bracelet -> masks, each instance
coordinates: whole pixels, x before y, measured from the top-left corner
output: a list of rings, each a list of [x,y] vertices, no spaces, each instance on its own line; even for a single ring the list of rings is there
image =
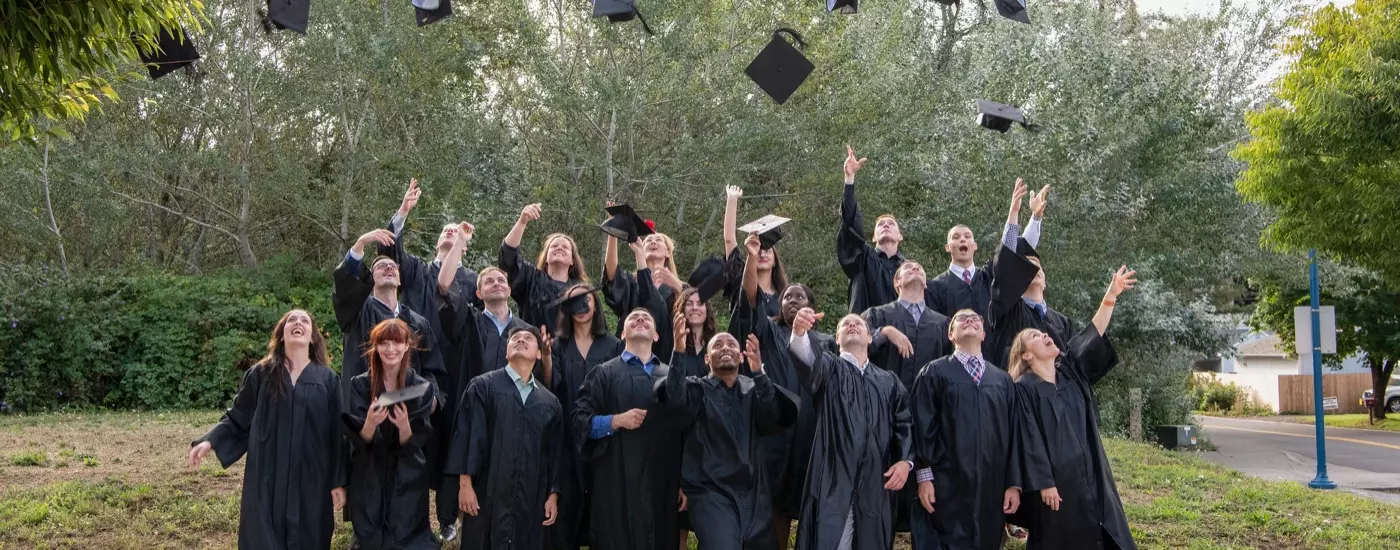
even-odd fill
[[[1105,299],[1102,301],[1102,305],[1112,307],[1116,306],[1116,301],[1114,300],[1109,299]]]

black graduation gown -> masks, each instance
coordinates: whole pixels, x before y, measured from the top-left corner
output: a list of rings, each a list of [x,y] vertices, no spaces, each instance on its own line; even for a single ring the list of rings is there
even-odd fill
[[[358,275],[363,263],[342,261],[333,274],[334,283],[333,304],[338,324],[342,332],[343,347],[341,376],[342,394],[348,397],[350,381],[355,377],[366,372],[367,367],[361,355],[369,340],[370,331],[380,322],[396,317],[394,312],[372,295],[373,286]],[[397,317],[405,322],[420,337],[419,348],[412,355],[411,365],[414,372],[435,385],[432,394],[442,394],[445,383],[450,380],[429,321],[410,307],[407,303],[401,301]]]
[[[758,340],[767,375],[775,384],[797,397],[801,406],[797,423],[782,433],[764,436],[761,443],[765,458],[765,469],[776,511],[789,518],[796,518],[801,510],[801,499],[805,484],[816,426],[816,413],[808,387],[802,383],[788,349],[791,327],[779,325],[766,315],[749,307],[746,300],[741,300],[739,307],[729,325],[729,331],[743,346],[747,346],[747,336],[752,333]],[[809,331],[815,350],[837,352],[833,338],[814,331]],[[752,375],[746,363],[741,368],[740,374]]]
[[[838,546],[848,515],[854,514],[853,548],[864,550],[891,549],[893,542],[893,501],[897,493],[885,490],[883,473],[899,460],[913,460],[912,420],[905,389],[895,375],[879,368],[866,368],[864,372],[837,355],[814,348],[815,362],[810,367],[794,357],[794,364],[804,384],[811,390],[813,407],[817,412],[817,426],[797,534],[797,550],[832,550]]]
[[[743,294],[742,281],[747,254],[743,246],[737,246],[725,260],[724,270],[727,275],[727,282],[722,292],[730,304],[730,313],[732,317],[746,299]],[[780,315],[781,304],[779,294],[786,289],[775,289],[774,293],[765,292],[760,288],[758,292],[758,303],[763,314],[768,317],[776,317]]]
[[[987,338],[994,345],[984,348],[992,353],[986,359],[993,364],[1006,368],[1010,347],[1016,336],[1024,329],[1033,328],[1048,333],[1059,348],[1063,350],[1074,331],[1073,323],[1068,318],[1049,308],[1044,318],[1021,298],[1039,269],[1024,256],[1002,245],[998,247],[997,257],[992,266],[991,301],[986,319],[988,323]]]
[[[680,482],[680,458],[683,441],[676,419],[653,402],[654,385],[665,378],[670,368],[658,362],[650,376],[637,365],[625,363],[620,357],[603,363],[588,373],[577,398],[571,426],[591,474],[591,550],[676,550],[678,543],[677,513]],[[588,439],[593,416],[619,414],[634,408],[646,409],[649,414],[637,430],[618,430],[608,437]]]
[[[941,542],[947,548],[994,550],[1002,548],[1005,520],[1002,507],[1005,490],[1011,485],[1008,474],[1015,460],[1015,443],[1012,432],[1012,420],[1015,408],[1015,386],[1005,370],[986,365],[980,384],[976,383],[961,362],[950,354],[927,365],[914,384],[912,394],[918,468],[933,468],[936,501],[933,521]]]
[[[773,545],[771,526],[772,510],[759,436],[766,433],[781,433],[796,420],[799,405],[796,398],[772,383],[768,376],[760,372],[752,377],[740,375],[732,388],[714,376],[686,376],[682,372],[698,370],[694,365],[673,365],[665,380],[657,385],[657,402],[675,411],[683,425],[688,426],[682,463],[682,486],[687,496],[689,520],[701,547],[707,550],[769,550]],[[684,362],[695,362],[693,355],[679,359]]]
[[[1092,386],[1108,374],[1117,363],[1117,355],[1110,341],[1091,324],[1071,340],[1056,365],[1056,383],[1051,383],[1028,371],[1017,380],[1018,410],[1016,421],[1020,463],[1013,481],[1024,489],[1018,514],[1030,532],[1029,548],[1106,548],[1105,543],[1109,538],[1121,550],[1136,550],[1101,439],[1099,414]],[[1050,511],[1040,499],[1039,490],[1055,486],[1063,502],[1058,511]]]
[[[367,372],[352,379],[342,420],[353,449],[346,508],[353,526],[356,540],[363,550],[435,550],[439,547],[430,527],[428,509],[428,489],[436,486],[438,477],[431,474],[425,447],[434,437],[431,419],[432,393],[406,403],[413,432],[407,444],[400,444],[398,429],[388,418],[379,425],[372,442],[366,442],[358,435],[364,425],[371,399],[370,378]],[[411,371],[407,376],[405,388],[426,381]]]
[[[463,547],[487,549],[545,549],[544,505],[550,493],[557,492],[561,446],[564,441],[562,408],[554,395],[538,384],[523,403],[507,369],[497,369],[470,380],[457,411],[457,430],[453,438],[445,472],[454,475],[471,475],[480,508],[477,517],[464,517]]]
[[[675,290],[668,286],[656,287],[649,268],[644,268],[637,271],[635,276],[626,272],[619,271],[614,279],[610,280],[605,279],[602,289],[604,300],[619,320],[614,334],[621,338],[625,318],[636,308],[646,308],[655,319],[659,338],[652,347],[660,362],[670,363],[674,345],[672,304],[676,295]]]
[[[872,307],[897,300],[898,293],[893,284],[893,276],[905,259],[900,253],[890,256],[870,244],[866,237],[863,225],[863,218],[858,208],[855,193],[855,185],[845,185],[841,209],[841,222],[838,232],[836,245],[838,262],[849,280],[848,287],[849,313],[860,314]]]
[[[951,318],[958,310],[969,309],[974,311],[980,316],[986,319],[991,298],[992,275],[990,265],[978,267],[975,271],[970,285],[949,269],[930,280],[925,293],[927,306],[947,317]]]
[[[338,375],[324,365],[310,364],[305,367],[293,388],[285,367],[273,374],[261,363],[246,371],[231,406],[211,430],[192,444],[208,441],[221,465],[227,469],[246,454],[247,458],[240,508],[238,549],[247,550],[329,549],[335,525],[330,490],[346,486],[344,460],[348,452],[339,425],[341,406]],[[266,388],[267,376],[278,375],[290,391],[276,398]]]
[[[582,444],[574,430],[564,429],[561,452],[561,467],[558,506],[559,516],[551,532],[551,541],[556,549],[575,549],[586,543],[588,534],[585,521],[587,505],[588,472],[577,451]],[[610,335],[596,335],[585,358],[572,338],[556,337],[552,347],[552,391],[561,405],[566,426],[572,418],[578,395],[588,374],[597,366],[620,356],[624,347],[621,341]]]
[[[912,388],[919,372],[928,363],[952,353],[953,348],[947,337],[949,319],[925,306],[917,323],[905,307],[895,301],[867,309],[862,315],[874,337],[869,348],[869,362],[897,375],[906,388]],[[886,326],[891,326],[903,333],[913,345],[913,354],[908,358],[902,358],[898,349],[879,331]]]
[[[389,247],[379,246],[380,253],[393,258],[398,265],[401,286],[400,298],[413,311],[424,315],[434,332],[435,339],[443,349],[444,358],[452,353],[451,344],[443,342],[446,335],[436,315],[441,295],[437,280],[443,266],[434,260],[425,260],[408,253],[403,246],[403,224],[396,226],[392,219],[386,226],[396,237]],[[480,309],[480,301],[475,296],[478,273],[459,265],[453,283],[454,290]],[[462,384],[471,377],[458,378],[450,367],[454,364],[448,362],[448,371],[452,384],[442,388],[444,394],[451,396],[461,392]]]
[[[544,326],[550,334],[554,332],[559,306],[550,304],[560,296],[565,288],[582,281],[572,280],[561,282],[555,280],[522,257],[518,248],[509,246],[503,243],[500,250],[498,265],[507,275],[511,288],[511,295],[517,306],[518,314],[524,322],[536,328]]]
[[[518,315],[511,315],[504,329],[498,331],[496,324],[484,311],[472,303],[454,289],[451,294],[440,298],[439,317],[454,355],[449,357],[448,363],[461,372],[462,381],[469,381],[479,375],[504,367],[506,363],[506,349],[510,332],[516,328],[529,328]]]

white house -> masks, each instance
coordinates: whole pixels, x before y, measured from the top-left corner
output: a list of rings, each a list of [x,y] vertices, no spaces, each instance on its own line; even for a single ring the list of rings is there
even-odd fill
[[[1220,374],[1216,375],[1222,382],[1232,382],[1247,389],[1254,404],[1267,406],[1279,413],[1279,375],[1313,374],[1311,353],[1296,357],[1295,351],[1284,345],[1276,334],[1252,332],[1241,330],[1243,337],[1235,344],[1233,356],[1222,357],[1220,361]],[[1324,374],[1370,373],[1361,355],[1353,355],[1343,360],[1343,367],[1338,370],[1324,368]]]

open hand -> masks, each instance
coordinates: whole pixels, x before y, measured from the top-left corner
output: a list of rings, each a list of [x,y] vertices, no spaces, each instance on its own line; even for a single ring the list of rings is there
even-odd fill
[[[524,207],[521,212],[518,219],[519,222],[528,224],[539,219],[541,215],[541,206],[538,202]]]
[[[843,165],[845,178],[846,183],[853,183],[855,175],[863,166],[867,160],[864,156],[857,160],[851,146],[847,144],[848,155]]]
[[[732,185],[728,185],[726,188],[726,200],[737,200],[742,197],[743,193],[742,189],[740,187]]]
[[[391,246],[394,241],[394,234],[386,229],[376,229],[360,236],[356,242],[355,247],[361,250],[366,246],[370,244],[377,244],[383,246]]]
[[[760,350],[760,344],[755,334],[751,333],[747,336],[745,348],[743,353],[748,360],[749,366],[751,372],[759,372],[763,365]]]
[[[407,216],[416,205],[422,193],[422,189],[418,185],[418,179],[412,178],[403,198],[398,213],[403,216]]]
[[[1054,486],[1046,489],[1042,489],[1039,493],[1044,504],[1053,511],[1058,511],[1062,502],[1057,490]]]
[[[673,329],[674,351],[677,353],[683,353],[689,340],[689,334],[690,330],[684,312],[680,312],[675,315],[673,319]]]
[[[1010,207],[1012,212],[1019,212],[1024,199],[1028,192],[1028,187],[1021,178],[1018,178],[1015,183]]]
[[[886,326],[879,329],[883,333],[891,344],[896,346],[898,352],[902,358],[909,359],[913,354],[914,350],[911,342],[906,335],[893,326]]]
[[[187,465],[189,470],[195,470],[199,469],[202,460],[212,449],[212,445],[209,441],[204,441],[192,447],[188,455],[188,460]]]
[[[918,494],[920,502],[926,511],[931,514],[934,513],[935,497],[935,489],[932,481],[918,482]]]
[[[816,322],[824,317],[824,313],[818,313],[810,308],[802,308],[795,316],[792,325],[793,334],[801,337],[814,327]]]
[[[473,516],[477,516],[480,510],[478,499],[473,486],[467,483],[462,483],[459,487],[459,509],[468,515]]]
[[[1033,219],[1039,219],[1043,218],[1044,212],[1046,205],[1046,200],[1051,186],[1047,184],[1037,193],[1031,196],[1030,203]]]
[[[888,480],[884,487],[887,490],[897,491],[902,489],[907,479],[910,468],[909,462],[902,460],[897,462],[893,465],[883,474]]]
[[[1124,291],[1133,288],[1137,282],[1135,276],[1136,270],[1130,270],[1125,266],[1121,266],[1119,270],[1114,274],[1106,295],[1106,300],[1114,300]]]

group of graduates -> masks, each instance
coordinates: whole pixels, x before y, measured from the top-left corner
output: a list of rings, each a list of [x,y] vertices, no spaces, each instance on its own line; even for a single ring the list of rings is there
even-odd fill
[[[191,469],[212,450],[225,468],[247,454],[239,533],[240,549],[329,549],[338,509],[353,526],[353,549],[430,549],[459,538],[463,549],[674,550],[693,532],[701,549],[786,550],[795,519],[798,550],[890,549],[896,530],[909,530],[915,550],[1002,548],[1012,524],[1026,529],[1030,548],[1135,549],[1102,445],[1093,387],[1118,361],[1106,332],[1118,295],[1136,283],[1132,270],[1118,269],[1093,320],[1081,328],[1045,304],[1046,275],[1036,250],[1049,187],[1033,194],[1017,180],[1003,234],[989,264],[973,264],[978,245],[970,228],[959,224],[947,233],[948,270],[929,280],[923,266],[898,252],[903,237],[895,216],[879,216],[868,239],[856,199],[855,175],[865,163],[848,148],[836,259],[849,279],[849,311],[828,335],[818,331],[813,291],[787,277],[777,248],[782,233],[763,223],[740,243],[735,223],[742,190],[728,186],[724,220],[725,255],[708,258],[684,283],[676,271],[674,242],[627,208],[611,210],[602,281],[592,286],[575,239],[560,232],[546,236],[534,263],[519,250],[526,228],[543,214],[539,204],[525,206],[501,245],[497,264],[475,272],[460,265],[475,228],[466,222],[443,226],[433,260],[412,256],[402,247],[404,224],[423,192],[414,181],[387,227],[361,235],[334,272],[334,310],[343,338],[341,373],[329,369],[328,346],[309,312],[292,309],[274,327],[265,358],[246,372],[227,414],[189,450]],[[620,242],[634,251],[635,272],[618,269]],[[727,332],[716,331],[717,302],[727,302]],[[1032,216],[1023,233],[1018,218],[1028,194]],[[430,528],[429,492],[435,493],[438,535]],[[621,320],[615,331],[605,323],[604,304]],[[382,402],[427,384],[421,396]]]

